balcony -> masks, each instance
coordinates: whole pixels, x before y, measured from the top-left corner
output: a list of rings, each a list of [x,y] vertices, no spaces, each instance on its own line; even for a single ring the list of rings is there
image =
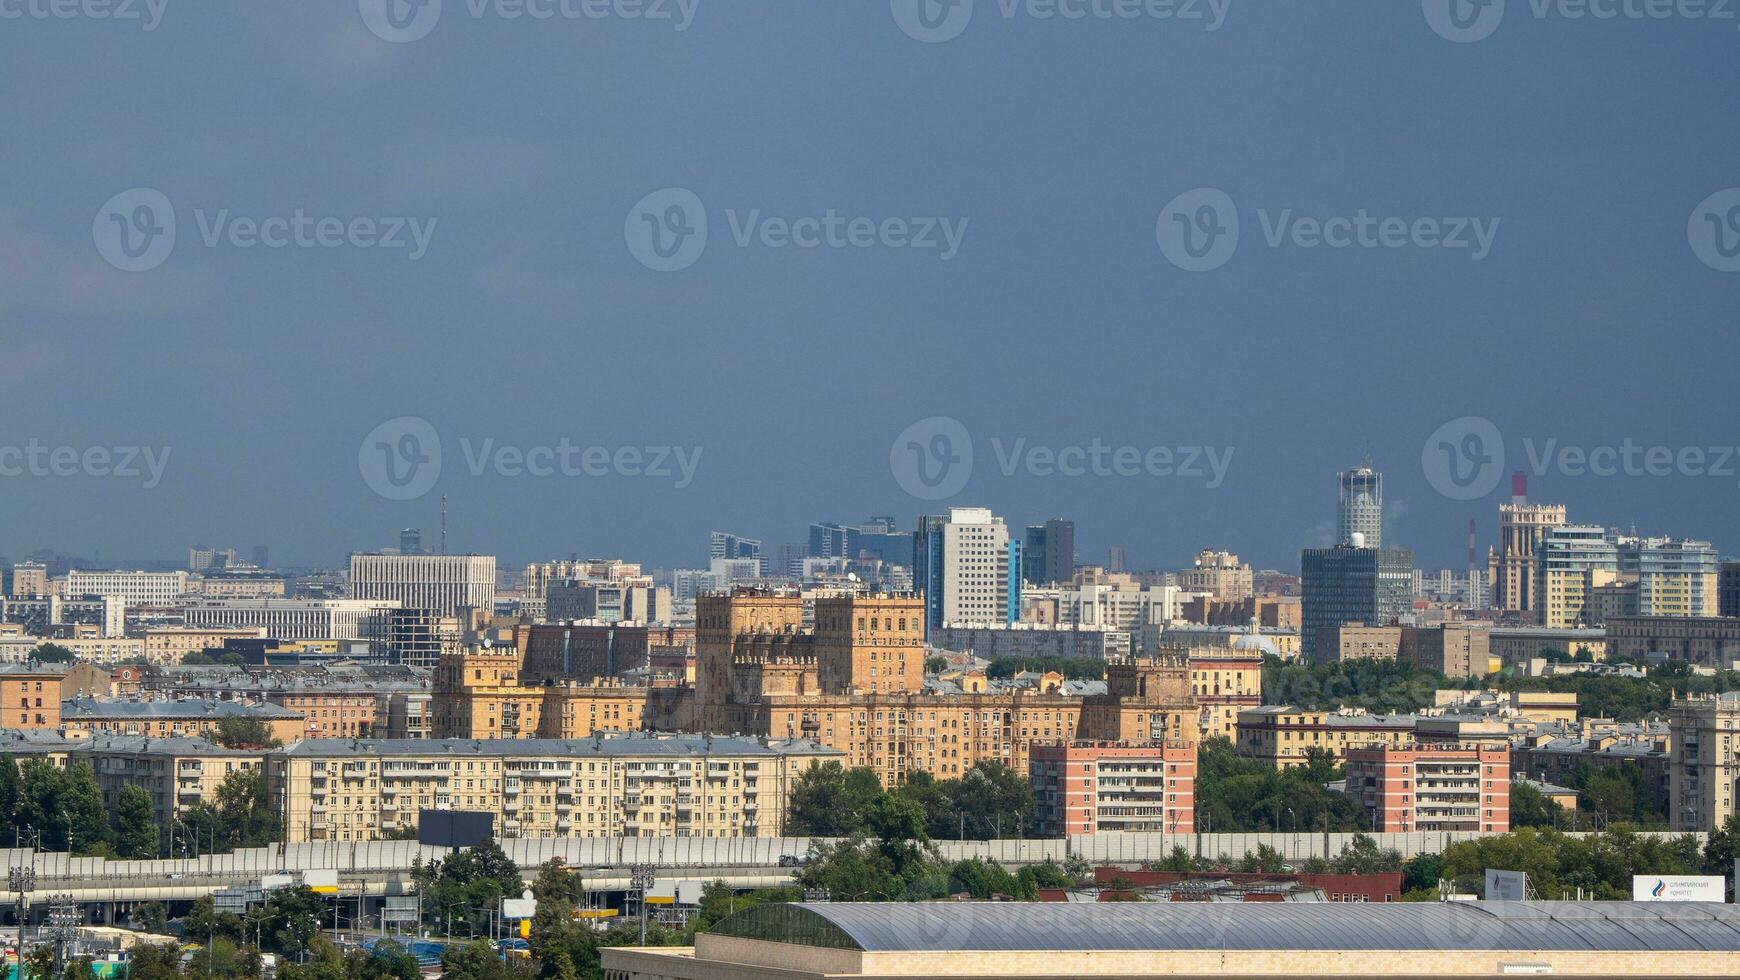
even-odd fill
[[[518,778],[510,778],[504,781],[503,789],[505,794],[514,795],[519,795],[522,791],[522,784]]]

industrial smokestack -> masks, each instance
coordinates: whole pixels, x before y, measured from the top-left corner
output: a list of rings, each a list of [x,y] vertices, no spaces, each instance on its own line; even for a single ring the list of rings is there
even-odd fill
[[[1527,493],[1527,476],[1523,471],[1518,471],[1513,474],[1512,481],[1512,503],[1519,505],[1526,503]]]

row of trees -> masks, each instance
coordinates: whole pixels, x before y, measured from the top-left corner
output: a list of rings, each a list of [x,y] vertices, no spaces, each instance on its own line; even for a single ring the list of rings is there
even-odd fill
[[[167,827],[158,823],[151,793],[136,784],[121,787],[112,810],[107,807],[90,763],[74,762],[64,769],[42,759],[29,759],[19,766],[11,756],[0,755],[0,839],[11,844],[89,856],[149,859],[172,853],[192,854],[259,846],[282,840],[282,820],[267,793],[263,775],[255,770],[239,770],[226,776],[213,801],[203,801],[185,810],[179,822]]]
[[[975,765],[958,779],[938,780],[928,772],[913,772],[903,786],[885,791],[874,771],[866,768],[846,769],[833,761],[808,770],[798,780],[791,795],[788,832],[797,836],[848,837],[861,834],[880,837],[886,832],[899,832],[914,837],[913,828],[922,830],[927,839],[986,839],[1023,836],[1034,830],[1035,798],[1029,782],[1005,764],[986,760]]]
[[[1198,810],[1196,826],[1199,833],[1312,831],[1355,832],[1366,828],[1366,819],[1359,804],[1349,795],[1327,789],[1325,784],[1343,778],[1344,771],[1325,750],[1312,750],[1305,765],[1281,769],[1237,755],[1231,740],[1221,737],[1204,740],[1199,747],[1195,794]]]

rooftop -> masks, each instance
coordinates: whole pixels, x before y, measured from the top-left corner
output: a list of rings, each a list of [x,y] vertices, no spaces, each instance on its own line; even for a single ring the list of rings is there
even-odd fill
[[[1740,951],[1740,906],[1711,903],[1554,902],[1346,903],[810,903],[756,906],[714,924],[713,935],[868,952],[1263,950],[1339,950]]]
[[[619,733],[583,739],[312,739],[300,741],[282,750],[288,757],[363,757],[457,755],[484,757],[544,756],[590,758],[657,756],[673,757],[819,755],[842,756],[846,753],[807,739],[767,740],[743,736],[655,735],[640,733]]]
[[[159,700],[113,700],[88,697],[79,697],[62,700],[62,718],[66,721],[90,719],[130,719],[163,718],[194,719],[234,717],[245,717],[265,719],[293,719],[303,717],[297,713],[273,704],[250,704],[212,699],[182,698]]]

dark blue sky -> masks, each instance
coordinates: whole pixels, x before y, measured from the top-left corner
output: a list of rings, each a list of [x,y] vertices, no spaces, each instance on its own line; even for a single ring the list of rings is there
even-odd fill
[[[1735,20],[1577,20],[1513,0],[1495,32],[1469,44],[1441,38],[1414,0],[1232,1],[1218,30],[1178,19],[1044,19],[1008,0],[980,0],[959,37],[925,44],[903,33],[888,0],[699,0],[688,27],[620,16],[513,20],[479,0],[448,0],[426,38],[394,44],[370,32],[355,0],[241,4],[168,0],[159,24],[27,16],[0,21],[0,419],[0,447],[169,447],[161,480],[15,468],[0,479],[0,555],[46,547],[118,557],[178,556],[190,543],[269,544],[281,563],[336,564],[348,550],[392,544],[398,526],[435,527],[438,494],[449,494],[454,548],[495,552],[512,562],[579,552],[667,565],[701,564],[710,528],[797,542],[807,523],[984,504],[1016,523],[1070,516],[1084,560],[1122,543],[1135,567],[1177,566],[1202,546],[1234,549],[1260,565],[1291,567],[1334,526],[1334,472],[1368,455],[1388,475],[1391,543],[1417,548],[1422,565],[1461,565],[1470,516],[1490,543],[1500,494],[1453,500],[1427,479],[1421,451],[1440,424],[1468,415],[1492,420],[1515,470],[1533,445],[1711,447],[1737,444],[1734,338],[1740,274],[1718,268],[1740,225],[1717,192],[1740,185],[1740,34]],[[1536,496],[1567,502],[1575,518],[1711,539],[1731,553],[1740,475],[1694,475],[1678,464],[1666,475],[1594,476],[1554,464],[1533,479]],[[1177,476],[1002,474],[999,450],[1088,445],[1233,448],[1223,483]],[[473,477],[466,457],[482,444],[529,448],[701,446],[693,478],[513,475],[512,461]],[[435,220],[424,255],[380,247],[249,247],[245,225],[206,245],[202,224],[291,216]],[[973,440],[974,471],[961,493],[939,504],[911,497],[891,470],[890,447],[908,425],[935,415],[958,419]],[[441,438],[442,470],[429,494],[404,502],[374,493],[358,461],[365,434],[402,415],[425,419]],[[1198,187],[1226,192],[1241,225],[1237,251],[1219,269],[1185,272],[1161,250],[1167,203]],[[144,272],[117,270],[99,249],[107,201],[129,188],[155,188],[173,208],[178,234],[166,261]],[[655,272],[624,241],[639,201],[668,187],[704,202],[709,240],[692,266]],[[1350,219],[1498,223],[1483,257],[1411,234],[1398,247],[1316,247],[1297,219]],[[738,245],[745,222],[827,215],[876,227],[865,247],[781,248],[777,223]],[[905,246],[894,219],[966,221],[956,252]],[[1714,218],[1715,252],[1698,244],[1701,206]]]

